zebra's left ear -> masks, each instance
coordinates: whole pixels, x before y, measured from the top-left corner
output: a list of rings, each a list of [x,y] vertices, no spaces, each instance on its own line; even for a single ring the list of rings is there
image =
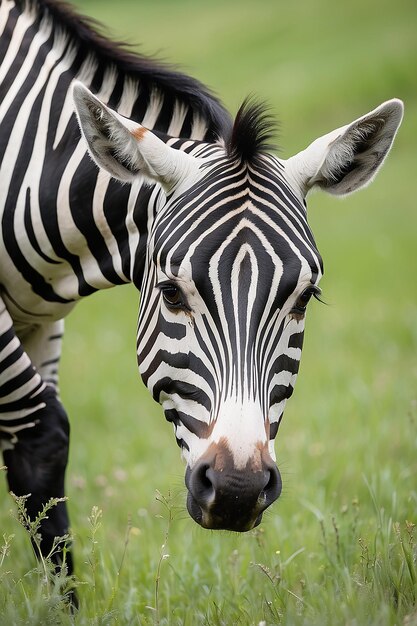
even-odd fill
[[[285,161],[285,171],[291,182],[300,188],[303,196],[316,186],[335,195],[350,194],[371,182],[389,152],[398,129],[402,120],[404,107],[401,100],[393,99],[382,104],[374,110],[351,123],[319,138],[303,151]]]
[[[195,159],[191,156],[168,146],[152,132],[139,124],[122,116],[105,105],[82,84],[76,81],[73,88],[73,95],[79,124],[87,143],[90,154],[97,165],[107,171],[115,178],[124,182],[132,182],[141,175],[153,182],[157,182],[161,184],[167,193],[173,191],[182,181],[186,180],[192,170],[196,168]]]

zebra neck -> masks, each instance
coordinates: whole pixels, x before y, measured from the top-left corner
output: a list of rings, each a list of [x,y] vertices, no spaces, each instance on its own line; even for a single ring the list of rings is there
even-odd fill
[[[140,185],[122,186],[97,170],[88,156],[74,116],[71,86],[74,79],[82,81],[120,113],[160,132],[198,139],[213,135],[228,124],[228,118],[221,106],[195,81],[142,58],[124,52],[91,31],[87,22],[75,17],[65,6],[46,0],[29,2],[5,0],[0,5],[0,173],[2,184],[0,199],[2,230],[0,243],[8,256],[3,265],[11,270],[6,278],[0,277],[9,292],[15,291],[17,279],[43,300],[66,304],[98,290],[134,280],[139,286],[141,279],[141,260],[146,242],[148,222],[152,215],[152,191]]]

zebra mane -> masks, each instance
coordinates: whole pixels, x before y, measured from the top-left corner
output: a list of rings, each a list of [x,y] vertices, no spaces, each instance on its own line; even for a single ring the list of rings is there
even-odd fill
[[[208,141],[215,141],[229,135],[231,131],[232,122],[229,114],[220,102],[207,87],[197,80],[178,71],[174,66],[151,57],[140,54],[132,50],[132,45],[125,42],[110,40],[104,33],[103,25],[93,18],[81,15],[67,2],[60,0],[15,0],[17,5],[23,10],[33,11],[38,17],[39,22],[44,18],[49,18],[57,29],[62,30],[76,43],[81,54],[85,56],[92,55],[105,67],[111,66],[124,76],[129,76],[150,90],[156,90],[188,105],[207,122],[209,129],[207,136]]]
[[[245,99],[237,113],[231,133],[227,141],[226,146],[227,154],[231,158],[240,160],[249,164],[256,162],[260,155],[263,153],[276,150],[276,146],[273,139],[276,134],[278,125],[277,121],[271,114],[268,106],[264,103],[257,102],[250,96]]]

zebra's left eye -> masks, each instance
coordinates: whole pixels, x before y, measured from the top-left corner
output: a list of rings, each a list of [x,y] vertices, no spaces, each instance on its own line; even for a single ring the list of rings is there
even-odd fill
[[[321,291],[317,286],[311,286],[304,290],[297,299],[295,304],[291,311],[291,314],[301,316],[306,312],[306,308],[312,296],[317,297],[320,295]]]
[[[174,308],[180,308],[186,306],[183,300],[183,296],[179,288],[173,284],[166,284],[160,286],[162,293],[163,298],[165,302],[169,307]]]

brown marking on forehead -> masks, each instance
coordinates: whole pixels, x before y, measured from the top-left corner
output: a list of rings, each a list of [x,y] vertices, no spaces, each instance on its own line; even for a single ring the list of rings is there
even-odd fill
[[[232,453],[227,440],[225,437],[221,437],[217,443],[212,442],[205,453],[200,460],[209,463],[214,470],[220,472],[225,472],[230,473],[236,469]],[[254,447],[255,449],[253,454],[246,463],[245,470],[253,472],[263,471],[263,460],[270,457],[268,447],[268,442],[257,441]]]
[[[222,437],[218,443],[212,442],[199,460],[210,464],[214,470],[221,472],[234,467],[233,458],[229,447],[226,438]]]
[[[270,422],[268,418],[266,418],[264,422],[265,429],[267,440],[267,442],[270,438]]]
[[[264,442],[258,441],[255,446],[256,450],[250,459],[249,459],[247,467],[253,471],[264,471],[264,461],[269,461],[271,460],[269,452],[268,443],[268,439]]]
[[[145,135],[148,131],[148,129],[142,126],[137,126],[139,127],[132,131],[131,130],[131,134],[139,141],[143,140],[143,139]]]
[[[233,457],[231,452],[227,441],[225,437],[221,437],[216,445],[214,442],[210,447],[214,446],[213,447],[215,456],[214,460],[213,469],[221,472],[229,469],[233,469],[234,465],[233,461]]]

